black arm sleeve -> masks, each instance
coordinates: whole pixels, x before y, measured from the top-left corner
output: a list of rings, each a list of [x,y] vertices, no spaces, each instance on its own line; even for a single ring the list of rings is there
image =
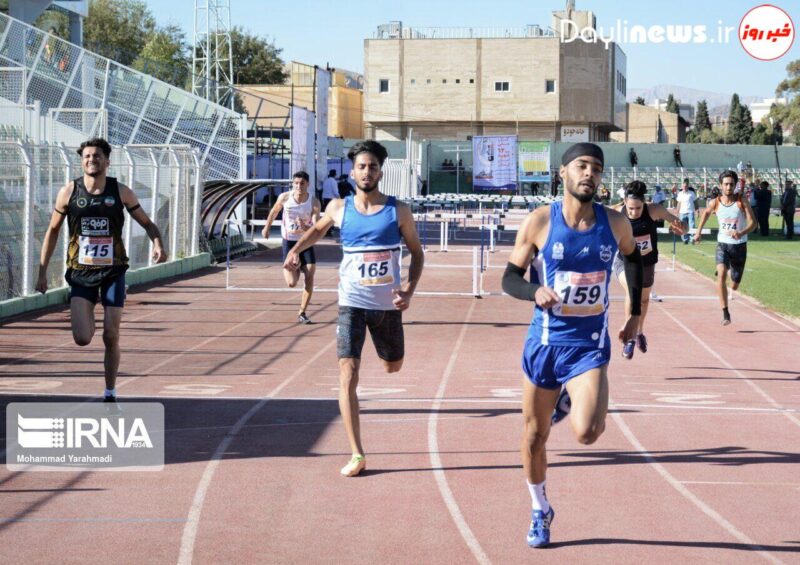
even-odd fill
[[[624,269],[631,305],[631,314],[637,316],[641,315],[641,303],[643,283],[643,267],[641,254],[637,245],[633,253],[624,256]]]
[[[127,208],[127,211],[130,213],[140,208],[141,206],[138,202],[136,205],[130,208]]]
[[[524,279],[525,269],[519,267],[508,261],[502,280],[502,287],[504,292],[513,297],[521,300],[534,301],[536,291],[541,285],[530,283]]]

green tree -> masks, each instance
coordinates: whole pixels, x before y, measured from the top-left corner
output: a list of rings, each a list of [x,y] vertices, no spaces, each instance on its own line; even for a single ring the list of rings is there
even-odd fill
[[[157,28],[156,20],[143,0],[93,0],[89,5],[88,17],[84,21],[84,41],[87,47],[97,53],[117,61],[124,65],[131,65],[142,51]]]
[[[666,104],[666,112],[677,114],[679,113],[679,106],[672,93],[671,92],[668,96]]]
[[[708,130],[703,130],[700,134],[699,142],[706,144],[716,144],[723,143],[724,136],[717,132],[712,129],[706,129]]]
[[[186,42],[185,35],[177,26],[168,26],[152,33],[136,59],[132,63],[132,67],[166,82],[182,87],[186,87],[189,81],[190,66],[187,57],[188,46]]]
[[[782,133],[784,129],[793,131],[793,142],[800,145],[800,95],[800,59],[788,63],[786,68],[788,77],[779,84],[775,91],[777,96],[790,98],[790,101],[784,105],[773,105],[770,112],[770,117],[772,117],[776,125],[774,134],[777,136],[779,127],[782,142]]]
[[[264,38],[252,34],[237,26],[231,33],[233,60],[233,83],[238,84],[280,84],[284,83],[289,74],[284,71],[284,63],[280,56],[282,51],[273,43]]]
[[[35,26],[49,33],[53,29],[55,35],[64,39],[69,39],[69,17],[64,13],[58,10],[51,9],[47,9],[38,17],[34,23]]]
[[[752,117],[749,108],[745,105],[741,104],[738,95],[734,93],[732,97],[729,114],[728,129],[726,137],[726,142],[732,144],[749,144],[753,131]]]
[[[645,99],[641,96],[637,96],[633,104],[646,105],[646,103]]]
[[[700,100],[697,105],[697,109],[695,117],[695,122],[694,127],[695,131],[700,132],[707,129],[711,129],[711,124],[706,100]]]
[[[727,132],[725,137],[726,143],[733,144],[740,143],[739,138],[742,127],[743,117],[743,111],[738,94],[734,93],[732,96],[729,111]]]
[[[755,126],[754,131],[751,137],[751,144],[756,145],[763,145],[772,144],[772,137],[771,133],[768,129],[763,123],[760,123]]]

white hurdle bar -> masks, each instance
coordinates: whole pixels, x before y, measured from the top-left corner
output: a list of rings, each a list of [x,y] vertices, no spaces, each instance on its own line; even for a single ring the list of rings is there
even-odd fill
[[[677,235],[668,228],[664,227],[665,228],[657,228],[657,233],[664,234],[672,233],[673,235],[672,265],[671,269],[665,269],[665,271],[670,271],[674,272],[676,269],[676,257]],[[706,235],[710,234],[711,230],[705,227],[701,232],[701,234]],[[694,234],[698,231],[696,229],[692,229],[687,232],[690,234]]]

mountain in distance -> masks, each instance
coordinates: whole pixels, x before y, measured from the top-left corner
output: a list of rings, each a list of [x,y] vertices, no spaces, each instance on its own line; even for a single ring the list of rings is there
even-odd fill
[[[666,100],[670,93],[682,103],[688,103],[695,107],[700,100],[706,99],[709,109],[729,105],[733,93],[723,93],[707,91],[674,85],[657,85],[650,88],[643,89],[639,88],[628,88],[627,100],[633,103],[638,96],[643,97],[648,105],[657,98]],[[748,105],[766,98],[774,97],[774,93],[761,96],[744,95],[739,93],[741,103]]]

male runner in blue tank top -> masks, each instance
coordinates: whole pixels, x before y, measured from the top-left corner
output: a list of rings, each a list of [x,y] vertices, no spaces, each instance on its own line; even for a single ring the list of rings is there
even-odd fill
[[[523,406],[524,428],[521,452],[532,502],[531,522],[527,536],[529,547],[544,547],[550,543],[550,526],[555,514],[545,495],[546,455],[545,446],[551,426],[551,418],[561,387],[565,385],[572,402],[571,423],[578,441],[583,444],[593,444],[604,430],[608,403],[607,367],[610,359],[610,341],[608,333],[608,289],[614,255],[618,248],[624,259],[632,312],[617,336],[623,343],[635,337],[640,314],[643,272],[641,255],[634,239],[631,224],[623,215],[592,202],[602,177],[604,158],[601,148],[591,143],[577,143],[564,152],[559,173],[564,182],[564,201],[538,208],[528,215],[521,226],[503,278],[503,291],[516,298],[535,302],[535,311],[524,348],[522,363],[526,376],[523,380]],[[530,283],[523,278],[534,256],[535,272]]]
[[[299,255],[325,235],[332,226],[339,227],[344,256],[340,265],[339,308],[337,331],[337,350],[340,372],[339,405],[353,456],[340,472],[343,476],[354,477],[367,467],[361,439],[357,391],[361,353],[368,328],[378,355],[388,373],[398,372],[403,364],[404,346],[402,311],[407,309],[422,272],[424,256],[410,208],[393,197],[382,194],[378,189],[382,174],[381,168],[388,155],[383,145],[371,140],[354,144],[347,155],[354,165],[350,175],[356,180],[357,194],[330,201],[323,217],[314,224],[288,253],[284,264],[285,268],[295,270],[299,267]],[[407,282],[401,280],[401,237],[411,256]]]

